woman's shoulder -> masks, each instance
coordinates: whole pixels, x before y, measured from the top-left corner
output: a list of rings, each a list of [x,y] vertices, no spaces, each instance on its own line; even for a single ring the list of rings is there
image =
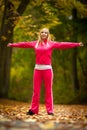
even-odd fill
[[[47,42],[50,43],[50,44],[54,42],[51,40]]]
[[[49,44],[52,45],[56,42],[54,41],[49,41]]]

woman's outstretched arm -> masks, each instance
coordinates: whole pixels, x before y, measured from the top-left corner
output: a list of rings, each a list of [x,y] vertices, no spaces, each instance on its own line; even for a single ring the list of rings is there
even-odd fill
[[[83,43],[82,42],[78,43],[72,42],[53,42],[52,48],[62,49],[75,48],[73,47],[83,46]]]
[[[22,42],[14,43],[10,43],[6,46],[10,47],[23,48],[34,48],[34,47],[36,43],[36,41],[31,41],[33,42]]]

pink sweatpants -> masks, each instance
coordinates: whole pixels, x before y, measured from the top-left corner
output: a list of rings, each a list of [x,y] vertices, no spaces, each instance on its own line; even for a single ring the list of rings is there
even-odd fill
[[[53,73],[52,69],[44,70],[36,70],[35,68],[34,72],[33,83],[33,93],[31,105],[30,109],[36,114],[38,114],[39,110],[39,106],[40,96],[40,92],[42,81],[44,81],[45,93],[45,102],[47,113],[51,113],[52,112],[53,114],[53,96],[52,89],[53,77]]]

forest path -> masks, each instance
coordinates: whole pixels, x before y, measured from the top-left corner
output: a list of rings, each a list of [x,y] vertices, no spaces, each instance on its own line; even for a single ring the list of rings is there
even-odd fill
[[[11,100],[4,99],[0,99],[0,130],[32,130],[58,130],[56,129],[63,130],[87,130],[87,105],[63,105],[57,104],[59,105],[54,105],[54,116],[47,115],[45,105],[41,104],[40,105],[39,113],[38,115],[34,115],[32,116],[26,115],[26,111],[27,112],[30,105],[30,104],[22,102],[15,101]]]

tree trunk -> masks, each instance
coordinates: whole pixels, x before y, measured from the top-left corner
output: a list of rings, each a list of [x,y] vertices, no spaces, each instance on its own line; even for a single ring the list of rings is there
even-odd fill
[[[14,8],[14,5],[9,0],[5,0],[4,3],[4,10],[2,22],[0,34],[0,97],[4,97],[7,98],[8,96],[9,89],[10,77],[10,70],[11,62],[12,48],[8,48],[7,45],[8,43],[12,43],[13,41],[13,30],[15,26],[15,24],[14,24],[18,17],[18,13],[22,15],[25,10],[27,5],[28,5],[29,1],[30,0],[23,1],[25,0],[22,0],[18,8],[19,9],[21,10],[17,10],[20,12],[16,12]]]
[[[5,0],[5,4],[3,16],[1,28],[0,39],[0,97],[8,97],[9,84],[10,72],[11,56],[12,52],[12,48],[7,48],[7,43],[14,41],[12,40],[13,38],[12,39],[13,35],[13,4],[6,0]]]
[[[2,45],[1,43],[0,50],[0,61],[1,59],[0,64],[0,97],[6,97],[4,98],[8,97],[9,84],[10,72],[10,67],[9,67],[11,63],[11,60],[12,48],[7,48],[6,45]]]
[[[76,93],[78,89],[79,91],[79,84],[77,70],[77,48],[74,48],[72,54],[72,79],[73,87],[75,91]],[[75,40],[76,43],[77,41],[77,27],[74,22],[74,24],[73,27],[73,36]],[[77,10],[75,9],[73,9],[72,12],[73,19],[74,21],[75,22],[76,22],[77,18]]]
[[[72,57],[72,79],[73,87],[76,93],[79,89],[79,84],[77,70],[77,48],[75,48],[74,50],[73,48]]]

